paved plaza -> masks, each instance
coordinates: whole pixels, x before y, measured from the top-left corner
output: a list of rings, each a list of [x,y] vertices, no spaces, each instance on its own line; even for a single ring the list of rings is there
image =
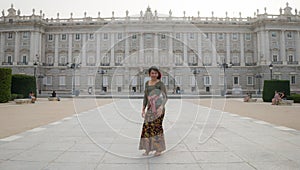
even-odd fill
[[[155,158],[152,153],[147,157],[142,156],[143,151],[138,150],[139,139],[143,120],[140,113],[142,103],[142,99],[115,99],[102,105],[98,104],[95,99],[88,98],[83,100],[78,98],[73,100],[75,114],[71,114],[57,121],[0,139],[0,170],[25,169],[31,170],[40,169],[44,170],[61,169],[68,169],[72,170],[81,169],[129,169],[181,169],[250,169],[283,169],[300,169],[300,131],[290,128],[243,116],[218,109],[199,105],[189,100],[175,99],[169,99],[166,108],[166,115],[164,121],[164,127],[167,149],[163,155]],[[225,104],[226,100],[218,99],[218,105]],[[291,107],[300,107],[296,105]]]

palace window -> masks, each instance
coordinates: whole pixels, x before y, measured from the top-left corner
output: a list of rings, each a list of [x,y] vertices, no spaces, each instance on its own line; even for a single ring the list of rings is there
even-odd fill
[[[278,55],[273,55],[272,57],[272,61],[275,62],[279,61],[278,60]]]
[[[287,32],[287,37],[288,39],[292,39],[292,32]]]
[[[294,56],[293,55],[289,55],[288,58],[288,59],[289,62],[293,62],[294,60]]]
[[[245,39],[246,41],[250,41],[251,39],[251,34],[250,33],[246,33],[245,35]]]
[[[247,76],[247,85],[253,85],[253,76]]]
[[[48,36],[48,41],[52,41],[53,40],[53,36],[54,35],[50,34]]]
[[[59,85],[61,86],[65,86],[66,85],[65,80],[65,76],[59,76]]]
[[[46,79],[46,85],[52,85],[52,76],[47,76]]]
[[[78,34],[75,34],[75,40],[80,40],[80,34],[76,33]]]
[[[94,76],[88,76],[88,86],[94,86],[95,84],[95,80],[94,82],[95,78]]]
[[[233,33],[232,36],[232,40],[238,40],[238,34],[237,33]]]
[[[10,31],[7,35],[7,39],[12,39],[13,37],[13,33],[11,32]]]
[[[296,83],[296,76],[295,75],[291,75],[290,78],[290,84],[295,85]]]
[[[191,39],[195,39],[195,34],[193,33],[189,33],[189,38]]]
[[[218,33],[218,40],[223,40],[224,38],[224,34],[222,33]]]
[[[273,38],[277,37],[277,33],[275,32],[271,32],[271,37]]]
[[[166,35],[165,34],[161,34],[161,39],[165,39],[166,37]]]
[[[176,33],[175,37],[177,38],[175,39],[180,39],[181,38],[180,33]]]
[[[65,34],[61,34],[61,40],[64,41],[67,39],[67,35]]]
[[[205,39],[209,39],[209,33],[204,33],[204,37]]]
[[[106,40],[108,40],[108,34],[106,33],[103,34],[103,39]]]
[[[90,40],[94,40],[95,37],[93,33],[90,33],[89,36],[88,40],[89,39]]]
[[[133,34],[132,37],[132,39],[137,39],[137,35],[135,34]]]
[[[118,33],[118,39],[122,39],[122,33]]]
[[[23,39],[28,39],[29,37],[29,32],[23,32]]]
[[[239,85],[239,77],[235,76],[233,78],[233,84],[235,85]]]
[[[204,85],[211,85],[211,76],[204,76]]]

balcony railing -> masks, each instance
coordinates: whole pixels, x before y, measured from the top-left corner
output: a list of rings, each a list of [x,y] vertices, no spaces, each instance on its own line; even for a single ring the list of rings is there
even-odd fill
[[[17,62],[17,65],[28,65],[28,62]]]
[[[197,63],[188,63],[189,66],[197,66],[199,64]]]
[[[10,62],[2,62],[2,65],[12,65],[14,63]]]
[[[272,64],[283,64],[283,61],[272,61]]]
[[[297,65],[298,63],[298,61],[288,61],[287,64],[290,65]]]
[[[51,63],[44,63],[41,65],[46,66],[53,66],[55,64]]]
[[[109,66],[111,64],[107,63],[102,63],[99,65],[104,66]]]
[[[67,63],[58,63],[58,66],[67,66]]]
[[[120,63],[115,63],[115,66],[122,66],[124,64]]]
[[[232,66],[240,66],[240,63],[232,63]]]
[[[90,66],[95,66],[97,64],[93,63],[88,63],[85,65]]]
[[[256,66],[258,64],[256,63],[245,63],[245,66]]]

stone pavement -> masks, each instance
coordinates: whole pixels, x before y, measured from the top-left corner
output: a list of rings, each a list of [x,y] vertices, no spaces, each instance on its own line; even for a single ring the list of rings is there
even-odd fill
[[[284,169],[300,169],[300,132],[289,128],[276,126],[269,123],[205,107],[178,99],[170,99],[167,104],[164,126],[167,149],[165,153],[159,157],[153,157],[153,153],[147,157],[142,156],[143,151],[138,151],[139,138],[143,119],[140,112],[142,103],[141,99],[119,99],[112,103],[89,110],[47,125],[43,126],[9,137],[0,140],[0,170],[27,169],[31,170],[40,169],[46,170],[59,169],[123,169],[190,169]],[[76,111],[86,104],[82,102],[93,103],[92,99],[82,100],[78,103],[75,98],[74,104]]]

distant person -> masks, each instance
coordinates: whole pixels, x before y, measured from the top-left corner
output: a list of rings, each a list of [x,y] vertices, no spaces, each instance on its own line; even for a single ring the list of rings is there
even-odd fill
[[[280,98],[283,100],[287,100],[287,95],[286,97],[285,91],[282,91],[280,94]]]
[[[252,97],[251,94],[247,93],[245,94],[247,94],[244,98],[244,102],[249,102],[249,101],[251,98]]]
[[[56,97],[56,92],[54,91],[53,90],[51,98],[52,97]]]
[[[29,98],[31,99],[31,103],[35,103],[36,99],[35,94],[32,92],[29,93]]]
[[[53,98],[57,98],[57,101],[60,101],[60,96],[59,98],[54,90],[51,94],[52,99]]]
[[[279,94],[276,90],[274,96],[272,100],[272,105],[278,105],[278,104],[281,99]]]

